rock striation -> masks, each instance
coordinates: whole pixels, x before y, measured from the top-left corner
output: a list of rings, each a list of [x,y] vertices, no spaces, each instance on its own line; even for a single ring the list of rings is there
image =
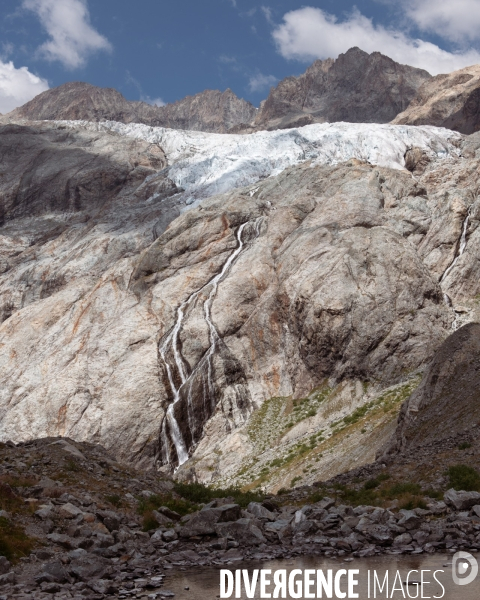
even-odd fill
[[[248,102],[239,98],[228,88],[224,93],[217,90],[207,90],[193,96],[189,96],[174,103],[159,107],[136,101],[127,101],[120,92],[111,88],[100,88],[87,83],[77,82],[70,82],[40,94],[24,105],[9,113],[8,117],[12,119],[43,120],[78,120],[97,121],[110,120],[126,123],[136,122],[149,125],[169,128],[223,133],[241,124],[250,123],[256,114],[256,109]]]
[[[300,76],[286,78],[277,85],[262,104],[253,125],[257,129],[275,129],[301,126],[317,122],[386,123],[390,121],[399,113],[405,110],[415,96],[419,87],[431,78],[430,74],[424,70],[400,64],[378,52],[368,54],[355,46],[335,59],[317,60]]]
[[[480,65],[474,65],[448,74],[438,75],[424,82],[408,107],[394,118],[392,123],[399,124],[421,125],[428,124],[451,129],[466,134],[472,134],[480,129]]]
[[[206,481],[230,477],[232,482],[255,454],[258,464],[282,457],[333,421],[346,418],[368,401],[362,390],[367,381],[380,390],[401,383],[426,366],[456,323],[476,316],[479,203],[476,193],[476,138],[439,138],[434,130],[414,130],[415,134],[431,135],[432,148],[406,149],[408,169],[380,166],[345,155],[334,165],[328,152],[312,163],[304,154],[280,173],[208,198],[188,210],[174,173],[168,145],[81,124],[33,123],[29,126],[7,125],[0,130],[5,169],[0,182],[4,207],[1,235],[1,353],[0,437],[17,441],[60,435],[101,444],[124,460],[171,470],[183,463],[176,475]],[[250,421],[267,400],[279,397],[292,414],[272,442],[247,434]],[[321,399],[313,399],[308,411],[294,410],[291,403],[326,384],[335,390],[329,416],[320,411]],[[311,452],[320,454],[332,433],[318,438]],[[282,477],[294,478],[287,459]],[[381,439],[371,436],[372,452]],[[358,390],[346,401],[345,389]],[[279,479],[264,483],[277,488]]]

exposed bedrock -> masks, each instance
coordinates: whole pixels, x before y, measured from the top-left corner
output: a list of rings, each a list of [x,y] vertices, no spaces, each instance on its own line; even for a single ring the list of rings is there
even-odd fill
[[[28,144],[17,143],[18,161],[11,161],[3,198],[23,181],[23,202],[5,201],[5,223],[0,229],[1,254],[0,299],[4,321],[0,327],[0,438],[20,440],[57,434],[101,443],[117,455],[137,463],[178,465],[181,439],[189,456],[212,451],[221,444],[230,461],[241,460],[243,449],[230,444],[264,400],[275,396],[300,397],[323,382],[370,381],[380,386],[392,385],[427,365],[460,314],[472,321],[476,313],[475,296],[480,292],[475,253],[478,242],[477,158],[420,158],[411,171],[376,167],[355,159],[336,166],[300,164],[257,184],[204,200],[199,206],[181,214],[160,147],[106,132],[64,131],[51,124],[18,131],[32,137],[31,145],[44,138],[52,148],[74,150],[78,145],[92,159],[92,187],[87,170],[81,184],[83,205],[65,207],[65,193],[43,210],[34,199],[56,181],[74,181],[78,171],[52,150],[52,160],[30,167]],[[439,280],[457,255],[467,211],[470,215],[464,252],[440,287]],[[123,186],[103,187],[94,182],[108,182],[112,171],[126,182]],[[452,307],[444,303],[444,291],[450,295]]]
[[[480,419],[480,323],[469,323],[458,330],[445,340],[436,353],[424,376],[420,385],[402,407],[398,420],[398,424],[395,434],[385,448],[379,453],[384,457],[449,438],[477,426]]]

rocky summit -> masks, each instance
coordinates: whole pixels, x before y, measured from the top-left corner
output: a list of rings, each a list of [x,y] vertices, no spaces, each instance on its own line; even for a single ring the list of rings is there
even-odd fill
[[[369,54],[356,47],[340,55],[337,59],[317,60],[300,77],[289,77],[283,80],[272,90],[267,98],[262,104],[254,123],[254,127],[268,129],[295,127],[316,122],[335,122],[340,121],[368,123],[386,123],[405,110],[415,96],[419,87],[431,78],[430,74],[424,70],[400,64],[378,52]]]
[[[97,121],[112,120],[124,123],[143,123],[148,125],[181,129],[223,133],[233,128],[250,122],[256,116],[256,109],[251,103],[239,98],[229,89],[222,93],[217,90],[208,90],[164,106],[153,106],[141,101],[127,101],[120,92],[111,88],[100,88],[87,83],[77,82],[69,82],[56,88],[45,91],[24,105],[9,113],[8,117],[12,119],[47,120],[67,119]]]

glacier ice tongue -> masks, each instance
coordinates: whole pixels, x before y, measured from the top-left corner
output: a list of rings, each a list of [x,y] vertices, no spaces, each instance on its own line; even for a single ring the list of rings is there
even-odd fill
[[[384,167],[403,169],[405,152],[416,145],[433,158],[445,158],[451,156],[458,156],[459,152],[454,142],[463,136],[458,133],[447,129],[430,126],[415,126],[380,124],[333,123],[315,124],[286,130],[264,131],[246,135],[238,134],[219,134],[169,129],[138,124],[126,124],[110,121],[95,123],[83,121],[58,121],[59,124],[99,131],[112,131],[122,135],[160,145],[166,154],[169,165],[169,177],[186,191],[182,195],[187,204],[193,204],[204,198],[256,183],[260,180],[279,173],[290,166],[311,160],[313,164],[333,165],[354,158]]]

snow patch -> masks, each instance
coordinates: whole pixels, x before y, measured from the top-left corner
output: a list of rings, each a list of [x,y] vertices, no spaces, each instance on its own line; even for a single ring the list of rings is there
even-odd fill
[[[443,158],[460,155],[454,142],[462,138],[461,134],[447,129],[430,126],[415,126],[380,124],[325,123],[284,130],[264,131],[246,135],[236,134],[221,134],[176,130],[137,124],[126,124],[110,121],[95,123],[83,121],[58,121],[63,125],[97,131],[112,131],[122,135],[160,145],[166,154],[169,165],[169,177],[179,186],[185,189],[183,197],[187,204],[193,204],[207,197],[254,184],[264,178],[278,174],[287,167],[311,160],[313,165],[319,164],[334,165],[354,158],[377,165],[397,169],[404,169],[404,153],[413,146],[421,148],[432,158]]]

